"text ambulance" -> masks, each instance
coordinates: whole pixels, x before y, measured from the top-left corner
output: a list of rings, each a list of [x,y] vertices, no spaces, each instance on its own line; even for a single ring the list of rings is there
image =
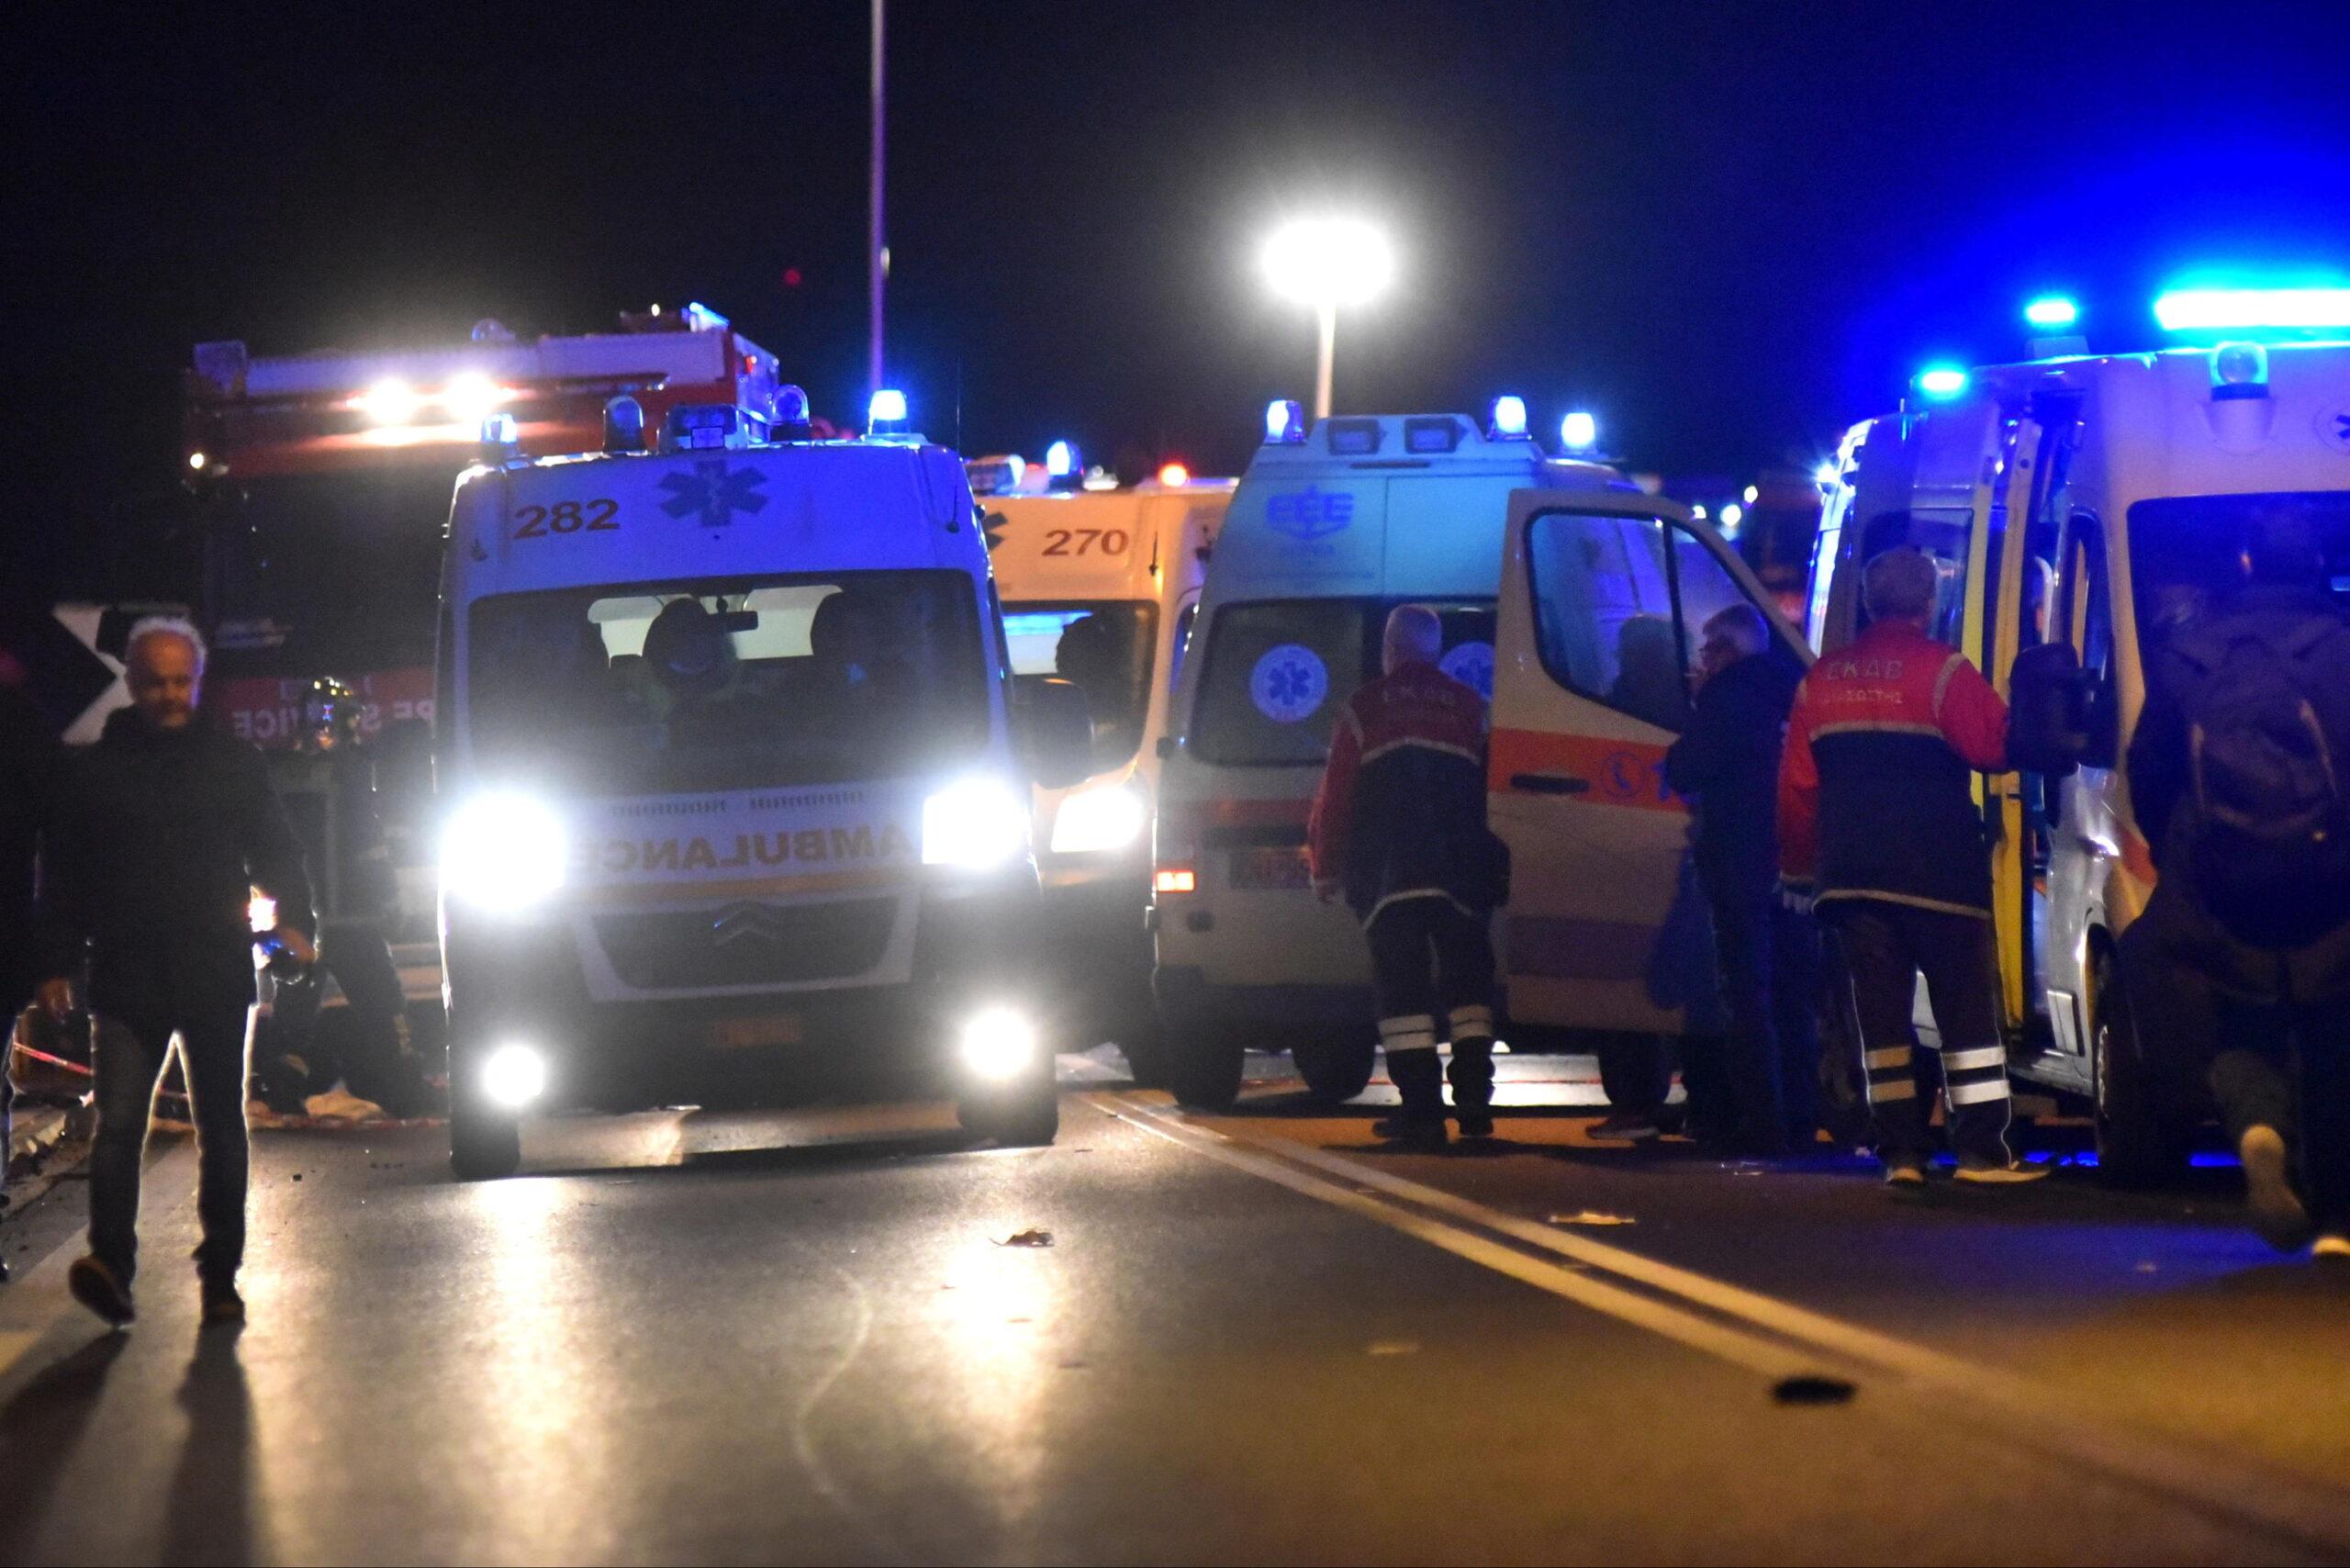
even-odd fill
[[[2123,938],[2155,882],[2151,849],[2132,811],[2125,751],[2145,699],[2149,655],[2172,631],[2210,608],[2236,579],[2247,521],[2279,502],[2305,510],[2326,543],[2336,596],[2350,597],[2350,343],[2260,341],[2278,302],[2256,290],[2167,295],[2157,314],[2202,338],[2198,347],[2110,356],[2065,353],[2030,363],[1924,374],[1908,409],[1856,426],[1844,440],[1842,481],[1831,492],[1812,575],[1808,635],[1824,651],[1847,643],[1860,627],[1859,566],[1886,547],[1910,543],[1933,555],[1944,577],[1936,634],[1966,651],[2015,702],[2011,754],[2048,769],[1993,778],[1984,794],[1986,851],[1994,871],[2002,1010],[2014,1071],[2092,1104],[2103,1173],[2123,1183],[2154,1180],[2180,1166],[2208,1103],[2191,1052],[2145,1051],[2138,1027],[2158,978]],[[2334,291],[2337,331],[2350,326],[2350,291]]]
[[[441,931],[452,1039],[453,1157],[461,1175],[496,1175],[516,1165],[522,1111],[544,1103],[614,1106],[802,1094],[887,1058],[953,1058],[966,1126],[1011,1142],[1049,1142],[1057,1122],[1047,1019],[1024,990],[1017,950],[1039,899],[1027,828],[1031,780],[1067,781],[1087,765],[1075,692],[1052,685],[1029,692],[1028,767],[1015,755],[1013,682],[1004,663],[984,543],[959,459],[919,440],[805,440],[804,402],[786,388],[778,442],[755,417],[731,406],[673,408],[657,452],[642,452],[629,405],[618,403],[601,454],[487,462],[459,481],[451,527],[439,659],[444,843]]]
[[[1239,484],[1225,518],[1175,695],[1175,744],[1161,776],[1154,873],[1155,989],[1166,1031],[1169,1085],[1187,1103],[1214,1106],[1237,1093],[1245,1048],[1290,1048],[1300,1074],[1316,1092],[1345,1099],[1361,1092],[1372,1069],[1375,1040],[1364,939],[1348,910],[1315,901],[1304,861],[1305,820],[1340,706],[1377,668],[1384,619],[1406,601],[1434,608],[1444,625],[1443,669],[1483,692],[1494,689],[1494,598],[1510,492],[1534,486],[1606,490],[1627,483],[1601,465],[1547,459],[1527,434],[1523,402],[1505,397],[1485,428],[1460,415],[1334,417],[1308,430],[1293,403],[1269,409],[1266,439]]]
[[[1140,1081],[1161,1081],[1149,987],[1151,951],[1143,914],[1149,899],[1150,825],[1174,681],[1234,481],[1191,477],[1175,465],[1136,486],[1086,485],[1081,463],[1068,443],[1057,442],[1045,465],[1015,466],[1013,458],[970,464],[1004,613],[1013,666],[1016,674],[1066,678],[1084,693],[1094,739],[1088,778],[1071,788],[1037,790],[1034,832],[1050,933],[1046,946],[1099,1025],[1121,1045]]]

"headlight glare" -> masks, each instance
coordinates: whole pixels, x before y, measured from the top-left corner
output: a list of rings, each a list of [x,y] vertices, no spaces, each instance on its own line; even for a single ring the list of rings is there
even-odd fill
[[[1028,802],[1000,779],[983,777],[964,778],[929,796],[923,802],[922,828],[923,863],[981,870],[1000,866],[1019,854],[1025,840],[1029,812]]]
[[[442,843],[442,875],[444,889],[467,903],[499,911],[519,911],[552,894],[563,883],[566,853],[564,829],[554,812],[542,801],[519,793],[495,793],[476,798],[452,815]]]
[[[547,1069],[543,1056],[530,1047],[511,1043],[498,1047],[484,1059],[480,1073],[481,1091],[487,1099],[502,1109],[520,1110],[541,1097],[546,1089]]]
[[[1055,854],[1076,854],[1124,849],[1136,841],[1147,826],[1148,809],[1141,789],[1132,783],[1123,784],[1072,793],[1062,799],[1056,813],[1050,844]]]
[[[1035,1028],[1024,1015],[1009,1007],[991,1007],[979,1012],[966,1025],[961,1040],[961,1055],[965,1066],[976,1078],[999,1082],[1013,1078],[1035,1063],[1040,1048]]]

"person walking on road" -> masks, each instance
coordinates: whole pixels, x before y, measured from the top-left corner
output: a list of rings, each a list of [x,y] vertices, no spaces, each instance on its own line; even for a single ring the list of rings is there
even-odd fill
[[[1326,902],[1342,896],[1365,926],[1374,974],[1381,1040],[1390,1077],[1403,1099],[1401,1112],[1374,1125],[1378,1136],[1405,1144],[1442,1146],[1448,1138],[1438,1047],[1440,1025],[1450,1042],[1453,1103],[1464,1137],[1493,1134],[1494,958],[1488,934],[1490,913],[1505,899],[1505,852],[1485,825],[1486,709],[1478,692],[1438,670],[1443,629],[1434,610],[1405,605],[1392,611],[1384,627],[1382,676],[1354,693],[1343,710],[1309,822],[1309,849],[1315,892]]]
[[[98,743],[67,766],[52,877],[42,891],[50,977],[40,984],[40,1003],[60,1017],[73,1006],[73,970],[88,960],[87,1003],[102,1018],[94,1058],[99,1126],[91,1162],[90,1253],[72,1265],[67,1281],[77,1300],[114,1326],[132,1321],[137,1218],[149,1109],[173,1036],[177,1035],[198,1137],[201,1243],[196,1255],[206,1322],[242,1320],[244,1305],[235,1287],[244,1243],[248,1150],[244,1115],[248,1014],[256,994],[247,902],[254,886],[276,902],[282,943],[302,962],[314,958],[312,899],[298,846],[254,746],[196,722],[205,655],[202,637],[185,622],[151,618],[131,629],[125,674],[133,706],[111,716]]]
[[[2253,519],[2241,556],[2246,579],[2212,611],[2182,622],[2158,650],[2149,673],[2149,697],[2127,756],[2132,801],[2160,874],[2146,913],[2123,937],[2124,959],[2156,965],[2163,987],[2187,987],[2186,1013],[2215,1031],[2210,1078],[2244,1170],[2254,1226],[2284,1251],[2314,1241],[2318,1255],[2350,1259],[2350,619],[2326,591],[2330,571],[2321,539],[2303,508],[2283,504]]]
[[[1863,568],[1863,602],[1871,624],[1852,645],[1819,659],[1796,690],[1780,778],[1779,825],[1792,868],[1816,868],[1818,913],[1834,924],[1854,996],[1870,1101],[1888,1184],[1921,1187],[1932,1148],[1928,1109],[1919,1095],[1911,1007],[1921,970],[1940,1036],[1941,1068],[1959,1181],[1983,1184],[2031,1182],[2047,1171],[2018,1162],[2009,1148],[2010,1091],[1996,1006],[1998,982],[1984,823],[1971,795],[1969,773],[2006,767],[2007,705],[1964,655],[1926,635],[1941,584],[1934,561],[1907,545],[1874,556]]]
[[[1714,1129],[1736,1154],[1770,1159],[1792,1152],[1798,1134],[1808,1143],[1815,1114],[1809,1086],[1817,1067],[1817,1028],[1812,1016],[1817,965],[1804,962],[1812,937],[1807,918],[1780,900],[1775,794],[1786,721],[1803,669],[1777,645],[1766,619],[1751,605],[1739,604],[1717,612],[1702,628],[1700,686],[1685,728],[1666,755],[1667,779],[1673,790],[1694,800],[1693,859],[1710,910],[1729,1024],[1718,1089],[1728,1103],[1713,1114],[1726,1125]]]

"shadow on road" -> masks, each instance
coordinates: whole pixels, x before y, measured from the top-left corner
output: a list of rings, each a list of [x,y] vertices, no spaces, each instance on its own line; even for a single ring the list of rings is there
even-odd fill
[[[172,1482],[165,1514],[162,1562],[242,1563],[259,1561],[264,1552],[257,1531],[254,1464],[256,1455],[252,1402],[238,1348],[239,1327],[215,1325],[202,1330],[176,1397],[188,1419],[188,1428]]]
[[[17,1533],[31,1531],[47,1517],[58,1481],[72,1467],[81,1449],[84,1431],[99,1401],[108,1372],[129,1340],[125,1333],[106,1332],[36,1376],[0,1412],[0,1472],[7,1477],[6,1501],[0,1508],[0,1561],[31,1562]]]

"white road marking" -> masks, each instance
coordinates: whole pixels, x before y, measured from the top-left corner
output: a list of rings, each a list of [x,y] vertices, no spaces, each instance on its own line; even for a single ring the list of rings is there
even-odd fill
[[[2177,1440],[2106,1426],[2065,1410],[2063,1392],[1617,1247],[1549,1226],[1337,1155],[1268,1135],[1203,1127],[1174,1109],[1129,1092],[1083,1093],[1096,1108],[1219,1161],[1394,1228],[1539,1288],[1774,1378],[1819,1370],[1819,1357],[1875,1372],[1933,1398],[1937,1408],[1993,1428],[2002,1439],[2042,1450],[2225,1519],[2253,1525],[2333,1554],[2350,1549],[2350,1495],[2315,1480]],[[1687,1308],[1551,1265],[1477,1234],[1469,1226],[1686,1303]]]

